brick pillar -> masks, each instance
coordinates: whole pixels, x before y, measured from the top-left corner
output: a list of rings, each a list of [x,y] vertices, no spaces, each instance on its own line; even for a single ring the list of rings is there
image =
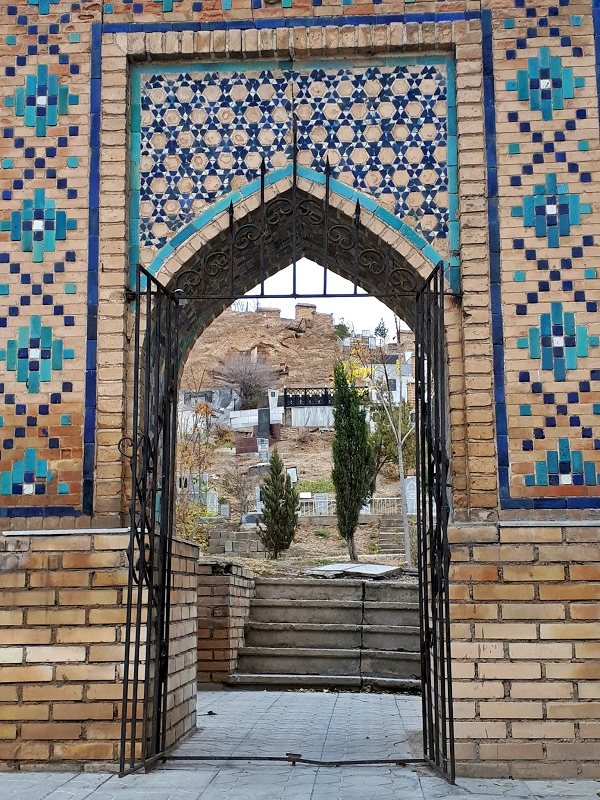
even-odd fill
[[[600,631],[598,603],[600,572],[600,550],[597,527],[521,526],[499,524],[487,526],[466,525],[449,530],[452,544],[451,595],[453,678],[458,774],[491,777],[537,778],[600,777]]]
[[[198,592],[198,646],[197,677],[198,683],[224,683],[237,666],[238,649],[243,643],[244,627],[249,615],[250,602],[254,592],[254,574],[240,565],[231,564],[207,563],[199,565]]]

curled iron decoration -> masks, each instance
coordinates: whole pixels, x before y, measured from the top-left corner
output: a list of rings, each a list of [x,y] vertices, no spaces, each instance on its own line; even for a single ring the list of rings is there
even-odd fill
[[[411,293],[416,291],[417,287],[417,283],[415,274],[407,268],[394,265],[389,275],[389,286],[392,293],[394,292]]]
[[[298,211],[308,224],[316,226],[324,223],[324,212],[320,203],[311,197],[306,199],[303,199],[298,202]]]
[[[292,203],[290,199],[281,196],[275,198],[265,205],[265,218],[266,224],[272,227],[276,227],[287,221],[287,218],[291,217],[293,213]]]
[[[132,436],[123,436],[119,441],[117,446],[120,454],[129,460],[133,459],[133,451],[134,445]]]
[[[209,254],[204,261],[202,269],[202,273],[212,278],[216,277],[221,273],[229,269],[230,263],[230,257],[228,252],[224,251],[216,251]]]
[[[261,240],[264,235],[264,231],[257,225],[252,223],[247,223],[240,226],[235,233],[233,239],[233,244],[238,251],[245,251]]]
[[[201,290],[203,279],[202,273],[197,270],[187,270],[177,275],[176,286],[176,291],[181,292],[184,297],[187,295],[193,295],[197,290]]]
[[[357,239],[358,239],[356,230],[349,226],[340,223],[332,225],[329,229],[329,242],[343,252],[351,252],[357,244]]]
[[[386,264],[381,252],[374,248],[365,248],[359,252],[358,259],[358,263],[359,267],[367,270],[372,275],[380,275],[386,270]]]

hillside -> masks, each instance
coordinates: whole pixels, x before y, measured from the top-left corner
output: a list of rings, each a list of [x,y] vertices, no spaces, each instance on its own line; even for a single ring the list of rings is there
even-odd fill
[[[341,343],[335,332],[332,314],[318,314],[314,305],[297,304],[295,320],[281,318],[279,309],[260,309],[255,312],[226,310],[205,330],[193,347],[185,367],[181,388],[186,389],[212,388],[212,371],[219,361],[226,361],[229,356],[256,350],[258,356],[280,370],[279,387],[318,387],[331,385],[334,361],[341,355]]]

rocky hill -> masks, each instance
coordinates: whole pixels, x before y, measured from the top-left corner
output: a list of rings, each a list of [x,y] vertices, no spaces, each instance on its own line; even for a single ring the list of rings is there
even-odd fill
[[[229,309],[222,313],[201,335],[191,351],[184,372],[181,389],[212,389],[212,371],[218,362],[227,360],[230,356],[255,350],[259,359],[263,359],[280,370],[279,387],[311,387],[330,386],[332,381],[333,363],[342,354],[341,342],[335,332],[333,315],[317,313],[316,306],[308,304],[297,304],[295,311],[295,320],[281,318],[279,309],[260,308],[256,311],[236,311]]]

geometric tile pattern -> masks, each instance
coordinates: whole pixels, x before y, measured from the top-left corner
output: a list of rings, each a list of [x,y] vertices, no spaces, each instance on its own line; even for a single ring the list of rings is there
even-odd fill
[[[0,350],[0,360],[5,362],[7,372],[15,372],[17,382],[26,384],[29,394],[37,394],[40,390],[40,383],[49,383],[52,379],[52,371],[62,370],[64,360],[72,360],[75,352],[70,348],[64,348],[62,340],[53,338],[52,328],[41,324],[41,317],[32,315],[29,327],[19,327],[17,338],[8,340],[6,350]]]
[[[27,75],[25,79],[25,87],[17,87],[13,96],[5,97],[5,106],[13,108],[16,116],[23,118],[25,126],[35,128],[37,136],[45,136],[47,132],[47,126],[57,126],[59,115],[67,114],[69,110],[69,105],[77,105],[79,99],[77,95],[70,94],[68,86],[60,84],[59,77],[55,74],[49,73],[48,65],[39,65],[35,74]]]
[[[586,56],[593,53],[593,38],[582,30],[582,16],[572,13],[569,0],[546,4],[525,0],[513,0],[514,8],[495,30],[495,61],[505,77],[512,64],[513,76],[505,80],[497,99],[505,110],[496,117],[509,144],[497,149],[503,163],[500,173],[509,185],[503,200],[511,217],[510,240],[505,243],[503,290],[511,300],[504,303],[504,374],[506,397],[500,399],[500,410],[507,409],[506,431],[509,453],[509,491],[504,498],[530,498],[536,508],[580,507],[599,503],[600,467],[600,422],[596,409],[600,390],[599,347],[600,340],[599,283],[600,242],[592,211],[590,189],[594,179],[594,153],[598,152],[598,102],[595,81],[588,79]]]
[[[76,230],[78,221],[67,217],[66,211],[58,210],[56,201],[47,197],[44,189],[35,189],[33,199],[24,199],[20,211],[12,211],[9,221],[0,221],[0,231],[11,231],[11,241],[20,242],[22,251],[32,253],[32,260],[36,263],[43,262],[45,252],[55,252],[57,240],[64,241],[67,237],[67,230]]]
[[[296,118],[300,163],[321,170],[328,156],[334,177],[375,198],[436,248],[447,254],[449,233],[448,86],[445,64],[410,63],[394,65],[311,67],[300,70],[272,69],[164,71],[142,74],[139,112],[141,119],[140,178],[140,247],[160,249],[173,235],[211,203],[258,175],[262,157],[269,168],[285,165],[290,158],[292,117]]]
[[[565,101],[575,98],[575,89],[585,87],[585,79],[581,77],[575,77],[572,68],[563,66],[563,62],[561,56],[550,56],[550,47],[541,47],[537,56],[527,59],[527,70],[518,70],[516,80],[506,81],[506,88],[517,93],[518,99],[528,101],[531,111],[540,111],[543,120],[553,120],[554,111],[565,109]]]
[[[88,205],[87,146],[89,142],[89,48],[82,43],[99,11],[76,0],[23,0],[19,3],[1,3],[0,17],[2,57],[0,75],[6,79],[0,93],[0,176],[3,202],[0,207],[0,480],[0,515],[39,515],[43,508],[82,513],[83,400],[86,386],[86,316],[79,311],[85,302],[87,251],[86,224]],[[79,478],[73,479],[73,464],[78,464]]]

